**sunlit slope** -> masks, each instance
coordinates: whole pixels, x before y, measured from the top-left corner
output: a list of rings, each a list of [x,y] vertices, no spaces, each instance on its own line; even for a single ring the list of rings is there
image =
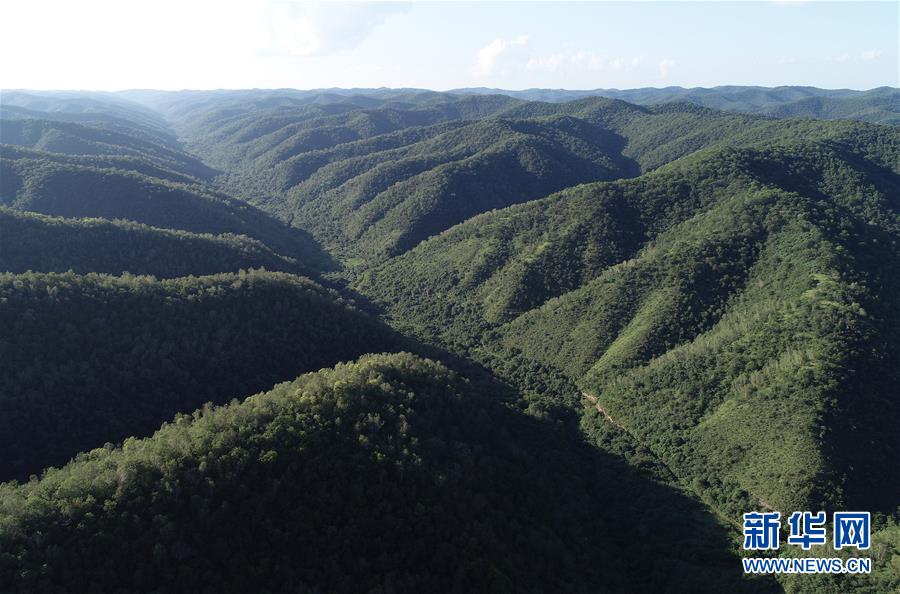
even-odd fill
[[[334,228],[335,244],[372,262],[409,250],[426,238],[481,212],[536,198],[570,185],[597,179],[612,179],[634,174],[636,167],[617,153],[621,140],[603,130],[574,120],[564,119],[539,123],[508,121],[480,122],[443,135],[430,142],[418,143],[413,150],[387,151],[376,156],[341,162],[318,171],[288,194],[303,201],[292,221],[319,232],[328,241],[327,229]]]
[[[732,515],[751,506],[893,509],[898,476],[878,470],[897,458],[900,446],[893,424],[898,415],[898,283],[900,279],[900,184],[897,133],[891,128],[853,124],[869,134],[840,135],[842,123],[803,142],[785,141],[766,148],[713,150],[694,155],[634,180],[587,185],[538,201],[474,218],[372,271],[357,286],[384,304],[394,325],[486,360],[524,359],[564,372],[711,504]]]
[[[434,332],[444,333],[442,340],[452,342],[474,336],[467,324],[506,322],[554,297],[584,285],[610,266],[633,257],[646,244],[661,233],[735,195],[770,187],[827,200],[830,195],[843,200],[861,216],[878,216],[878,224],[891,227],[895,210],[891,203],[897,187],[897,135],[893,128],[838,122],[804,128],[811,140],[794,140],[805,130],[787,127],[782,142],[757,142],[754,149],[712,149],[679,161],[655,173],[620,182],[583,185],[540,200],[481,215],[424,243],[418,248],[368,272],[359,286],[375,290],[386,303],[398,302],[403,308],[403,318],[424,325],[434,322]],[[445,297],[437,301],[430,298],[432,294]],[[454,330],[464,331],[453,339]]]
[[[716,212],[704,219],[720,231],[690,229],[692,220],[661,238],[638,257],[609,270],[585,286],[519,318],[501,330],[503,344],[578,376],[588,369],[580,384],[619,422],[701,492],[709,490],[711,502],[735,514],[754,505],[788,508],[857,506],[891,509],[897,478],[877,471],[896,457],[900,449],[892,419],[897,419],[896,299],[897,253],[888,254],[884,265],[869,261],[866,274],[858,273],[860,263],[808,221],[810,217],[788,199],[761,194],[737,211]],[[734,219],[745,221],[743,229],[732,226]]]
[[[198,153],[230,171],[220,179],[238,195],[298,227],[308,230],[354,270],[380,263],[477,214],[534,199],[580,183],[633,177],[702,149],[727,146],[740,147],[795,140],[846,140],[857,134],[867,138],[879,127],[853,122],[825,122],[810,120],[783,120],[721,112],[685,102],[645,107],[614,99],[591,97],[563,103],[528,102],[500,97],[427,94],[363,99],[357,96],[281,99],[275,104],[250,109],[213,96],[183,100],[173,112],[175,125]]]

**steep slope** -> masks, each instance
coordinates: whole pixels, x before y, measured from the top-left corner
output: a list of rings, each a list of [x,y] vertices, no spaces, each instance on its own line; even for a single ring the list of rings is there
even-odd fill
[[[405,311],[403,318],[423,327],[431,323],[443,342],[454,342],[479,335],[478,326],[483,320],[492,324],[507,321],[553,297],[582,286],[610,266],[629,259],[658,234],[728,198],[766,185],[823,198],[839,193],[849,198],[869,184],[877,185],[871,190],[884,196],[880,205],[875,199],[872,206],[888,212],[879,216],[879,223],[891,226],[889,195],[895,192],[898,163],[897,134],[890,128],[843,122],[783,124],[781,141],[757,141],[759,134],[749,130],[738,138],[740,143],[761,148],[747,150],[711,149],[683,159],[659,171],[631,180],[583,185],[540,200],[481,215],[434,238],[412,251],[364,274],[359,286],[376,292],[386,303],[396,303]],[[432,295],[445,296],[440,302],[430,299]],[[761,136],[770,135],[767,122]],[[795,151],[802,156],[792,161]],[[451,333],[462,330],[456,339]]]
[[[210,162],[225,168],[240,168],[247,159],[282,160],[306,151],[326,149],[343,143],[360,140],[414,126],[425,126],[457,120],[475,120],[492,115],[521,102],[507,97],[459,97],[443,93],[417,92],[381,97],[362,95],[343,96],[320,93],[304,97],[287,96],[243,95],[232,96],[201,92],[192,97],[165,101],[162,108],[182,137],[188,140],[191,147]]]
[[[296,261],[276,254],[263,243],[242,235],[221,235],[201,234],[157,228],[121,220],[111,221],[103,219],[65,219],[0,207],[0,272],[62,272],[70,270],[80,273],[95,272],[117,274],[127,272],[164,278],[191,275],[202,275],[256,268],[289,272],[303,270]]]
[[[245,272],[159,281],[151,277],[61,274],[0,274],[0,409],[0,478],[23,478],[46,467],[64,463],[78,452],[135,435],[146,435],[175,412],[189,412],[208,401],[222,402],[260,390],[301,373],[374,351],[390,350],[400,343],[383,325],[359,312],[312,281],[281,273]]]
[[[0,119],[0,137],[3,143],[47,152],[74,155],[103,155],[117,157],[129,156],[142,159],[160,167],[199,180],[211,178],[215,172],[197,159],[164,143],[143,138],[135,130],[119,131],[110,130],[100,127],[41,119]]]
[[[716,158],[631,180],[584,185],[564,191],[547,198],[473,218],[424,243],[412,251],[366,273],[357,286],[375,295],[386,304],[395,303],[396,323],[410,325],[408,329],[465,348],[473,345],[487,327],[507,322],[557,296],[582,286],[611,266],[633,257],[644,244],[667,228],[745,187],[738,178],[728,173],[728,158]]]
[[[860,97],[805,88],[670,90],[680,103],[640,105],[590,96],[559,102],[427,92],[406,89],[18,94],[0,107],[0,158],[0,272],[0,341],[0,481],[48,471],[27,483],[0,485],[0,591],[45,591],[678,591],[779,590],[775,581],[742,581],[733,551],[741,513],[754,509],[866,509],[874,512],[873,576],[779,580],[787,592],[893,592],[900,584],[896,462],[900,455],[900,134],[895,127],[770,116],[891,117],[893,88]],[[433,345],[415,344],[305,277],[261,271],[195,276],[253,267],[309,274],[362,292],[394,328]],[[223,407],[211,407],[360,354],[403,349],[430,353],[458,371],[408,355],[370,355]]]
[[[714,504],[734,515],[759,503],[781,509],[858,507],[891,510],[898,487],[896,477],[880,474],[877,469],[898,456],[900,445],[892,425],[898,414],[894,350],[900,326],[892,309],[896,307],[897,252],[887,254],[887,263],[876,266],[871,253],[856,259],[846,257],[852,246],[833,243],[837,229],[820,228],[822,212],[794,196],[761,194],[713,211],[668,233],[637,258],[611,269],[584,287],[516,320],[501,331],[503,344],[580,377],[584,391],[597,397],[604,410]]]
[[[869,129],[856,122],[825,123],[811,120],[785,120],[725,113],[687,103],[643,107],[608,98],[589,97],[563,103],[526,102],[489,96],[460,97],[448,93],[371,99],[378,107],[360,107],[360,98],[347,96],[290,99],[303,104],[286,105],[284,96],[273,106],[228,109],[228,101],[217,109],[214,95],[179,103],[175,125],[197,152],[232,172],[220,179],[231,191],[296,226],[308,230],[351,269],[351,274],[404,252],[457,223],[487,211],[527,201],[579,183],[633,177],[701,149],[722,146],[749,146],[792,139],[837,138],[844,140]]]
[[[620,156],[621,139],[599,128],[568,117],[542,122],[496,120],[480,122],[439,134],[410,146],[345,160],[324,167],[287,192],[288,198],[300,205],[293,219],[294,224],[310,229],[334,246],[371,261],[378,261],[409,249],[428,237],[480,212],[535,198],[572,184],[598,179],[611,179],[636,174],[637,166]]]
[[[131,162],[137,166],[129,170],[122,169],[120,161],[107,162],[104,158],[67,157],[63,155],[20,149],[4,145],[0,154],[0,203],[18,209],[71,218],[94,217],[129,220],[157,227],[201,233],[228,233],[245,235],[264,242],[280,255],[296,259],[307,271],[330,267],[330,260],[305,232],[289,227],[251,206],[198,183],[184,183],[154,176],[153,166],[140,159]]]
[[[753,506],[894,509],[899,477],[877,470],[898,457],[900,442],[893,426],[900,413],[897,298],[900,275],[900,135],[892,128],[854,125],[855,134],[838,134],[845,124],[835,124],[831,132],[762,149],[722,149],[700,153],[635,180],[585,186],[536,202],[476,217],[373,271],[358,286],[384,304],[394,325],[488,362],[518,360],[523,370],[535,364],[564,373],[710,504],[733,516]]]
[[[599,592],[631,590],[746,591],[765,586],[740,580],[737,558],[726,553],[722,530],[690,500],[571,440],[550,426],[500,406],[484,392],[497,386],[471,384],[434,362],[404,354],[367,356],[355,363],[307,375],[236,404],[177,417],[148,440],[128,440],[122,448],[97,449],[27,485],[0,485],[0,581],[13,588],[38,592],[65,589],[134,591],[179,589],[223,592],[262,591],[544,591]]]
[[[181,148],[169,125],[159,112],[113,93],[94,92],[38,91],[15,91],[3,90],[0,105],[0,120],[47,120],[74,123],[96,129],[119,133],[175,149]]]

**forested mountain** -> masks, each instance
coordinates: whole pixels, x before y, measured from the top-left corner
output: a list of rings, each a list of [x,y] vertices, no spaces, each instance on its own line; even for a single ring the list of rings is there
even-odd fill
[[[849,121],[825,127],[821,122],[731,115],[684,103],[642,108],[619,100],[591,97],[565,103],[522,102],[501,96],[408,95],[360,99],[355,96],[340,96],[333,104],[277,96],[241,109],[212,109],[208,102],[182,98],[169,108],[183,137],[201,155],[233,173],[223,179],[232,191],[296,226],[307,229],[354,270],[403,253],[425,239],[481,212],[523,202],[584,182],[632,177],[702,148],[724,144],[741,146],[796,137],[847,137],[857,129]]]
[[[0,592],[123,591],[684,591],[889,592],[899,588],[900,433],[900,133],[896,125],[895,88],[860,93],[803,88],[720,87],[713,89],[640,89],[620,92],[358,89],[90,93],[3,91],[0,107],[0,452],[0,558]],[[777,580],[740,577],[740,514],[756,509],[873,511],[872,576],[783,576]],[[784,546],[779,556],[808,554]]]
[[[81,273],[96,272],[119,274],[126,272],[138,275],[151,275],[162,278],[192,275],[206,275],[224,271],[257,268],[290,272],[302,271],[303,267],[293,259],[278,255],[262,242],[243,235],[224,234],[220,235],[202,234],[152,227],[124,220],[85,219],[69,219],[0,207],[0,272],[64,272],[70,270]]]
[[[215,172],[194,157],[165,144],[144,139],[130,132],[121,132],[73,123],[30,118],[26,119],[0,119],[0,139],[6,144],[48,152],[72,155],[99,155],[140,158],[162,169],[182,174],[183,179],[208,179]],[[117,163],[128,163],[124,159]]]
[[[0,485],[0,582],[29,592],[59,588],[108,591],[186,590],[208,592],[285,591],[545,591],[594,592],[667,588],[696,591],[750,590],[739,578],[738,559],[727,554],[721,527],[694,502],[674,490],[652,483],[620,462],[580,444],[554,428],[499,405],[494,392],[503,387],[470,384],[437,363],[403,354],[366,356],[358,362],[311,374],[239,403],[177,417],[148,440],[127,440],[122,448],[100,448],[80,456],[76,462],[25,485]],[[653,538],[633,539],[634,533],[653,533]],[[58,551],[79,550],[77,559]]]
[[[723,149],[706,151],[634,180],[582,186],[539,201],[475,218],[367,274],[359,288],[379,298],[400,327],[466,352],[491,351],[501,359],[506,351],[565,373],[687,482],[695,481],[699,493],[731,515],[759,501],[782,508],[857,506],[890,510],[900,489],[900,476],[881,476],[874,470],[900,456],[900,441],[892,425],[898,414],[896,339],[900,334],[896,299],[900,274],[900,176],[900,133],[863,125],[844,141],[793,143],[762,149]],[[773,458],[782,461],[774,476],[761,471]],[[855,449],[861,430],[867,435],[865,455]],[[757,411],[760,426],[750,423],[748,411]],[[797,416],[805,403],[809,419]]]
[[[143,159],[128,160],[120,158],[73,156],[21,149],[4,144],[0,149],[0,204],[18,209],[71,218],[88,217],[128,220],[153,226],[192,232],[220,234],[227,233],[245,235],[263,242],[280,255],[296,259],[303,266],[311,270],[330,267],[330,259],[304,231],[290,227],[255,208],[207,186],[179,177],[172,178]]]
[[[175,140],[169,125],[163,116],[154,110],[114,93],[74,91],[38,91],[4,90],[2,94],[2,103],[0,111],[4,119],[49,119],[65,122],[81,122],[97,128],[118,128],[132,135],[143,133],[167,140],[175,146]]]
[[[711,88],[688,88],[678,87],[627,89],[598,89],[581,91],[560,89],[531,89],[520,91],[481,88],[459,89],[451,92],[463,94],[502,94],[529,101],[563,102],[588,97],[609,97],[641,105],[649,105],[685,101],[713,109],[785,117],[799,117],[833,119],[853,119],[875,123],[900,125],[900,88],[884,87],[863,91],[844,89],[824,89],[800,86],[765,87],[743,86],[719,86]]]
[[[78,452],[136,435],[146,435],[176,412],[190,412],[208,401],[221,402],[244,396],[307,371],[400,345],[384,326],[341,301],[337,295],[306,279],[278,273],[251,272],[157,281],[154,277],[60,274],[0,274],[0,362],[0,440],[4,454],[0,467],[2,479],[26,477],[48,466],[64,463]]]

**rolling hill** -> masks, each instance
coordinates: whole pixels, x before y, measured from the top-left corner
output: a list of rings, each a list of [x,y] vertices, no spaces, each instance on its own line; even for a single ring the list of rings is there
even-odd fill
[[[733,516],[753,505],[835,508],[848,505],[892,511],[899,484],[876,469],[897,458],[900,446],[892,426],[897,414],[896,342],[900,328],[896,314],[897,281],[900,277],[899,135],[892,129],[864,126],[845,138],[769,145],[764,149],[710,149],[632,180],[581,186],[544,199],[476,217],[365,274],[356,287],[384,305],[394,326],[488,362],[518,359],[523,370],[535,364],[561,372],[713,506]]]
[[[803,87],[602,91],[347,89],[89,93],[4,91],[0,125],[0,449],[0,563],[0,592],[121,591],[482,591],[887,593],[900,587],[900,474],[892,471],[900,457],[900,133],[894,88],[851,93]],[[871,510],[873,519],[872,575],[741,578],[740,514],[760,510]],[[788,545],[778,556],[811,555]]]
[[[289,227],[246,203],[236,200],[206,185],[166,179],[164,172],[157,178],[154,166],[141,159],[123,162],[116,158],[72,156],[16,148],[5,144],[0,151],[0,204],[17,209],[70,218],[88,217],[127,220],[152,226],[196,233],[231,234],[245,235],[264,242],[280,255],[296,259],[307,271],[330,267],[330,259],[305,232]]]
[[[27,485],[0,485],[0,581],[13,588],[40,592],[60,589],[138,591],[183,589],[220,592],[263,591],[455,590],[600,592],[669,587],[697,591],[755,591],[759,587],[739,578],[737,558],[726,553],[723,529],[693,501],[568,438],[553,427],[499,405],[489,394],[497,386],[473,385],[436,362],[401,354],[365,356],[358,361],[304,376],[231,405],[180,415],[146,440],[129,439],[121,448],[99,448]]]
[[[274,383],[369,352],[391,350],[402,344],[386,327],[310,280],[281,273],[255,271],[161,280],[146,276],[57,273],[0,274],[0,362],[0,440],[4,454],[0,464],[0,477],[23,479],[49,466],[63,464],[77,453],[137,435],[147,435],[176,412],[188,413],[209,401],[223,402],[270,387]]]
[[[862,128],[846,120],[827,126],[816,120],[786,120],[725,113],[685,102],[642,107],[616,99],[589,97],[561,103],[529,102],[490,95],[459,96],[428,93],[372,97],[363,102],[355,95],[262,98],[240,109],[229,109],[233,98],[216,110],[209,99],[181,98],[172,108],[175,125],[190,147],[205,159],[230,172],[219,179],[234,194],[312,234],[351,269],[357,271],[399,255],[453,225],[483,212],[531,200],[580,183],[633,177],[701,149],[722,146],[749,146],[793,138],[846,138]]]
[[[719,110],[766,115],[783,118],[794,117],[833,119],[852,119],[874,123],[900,125],[900,89],[884,87],[863,91],[844,89],[827,89],[799,86],[765,87],[743,86],[718,86],[711,88],[666,87],[662,88],[572,90],[556,89],[531,89],[520,91],[480,88],[458,89],[451,92],[462,94],[499,94],[530,101],[564,102],[587,97],[608,97],[642,105],[650,105],[684,101]]]
[[[0,119],[0,136],[2,143],[45,152],[84,156],[131,157],[149,162],[162,169],[178,173],[194,180],[204,180],[213,176],[214,171],[194,157],[163,143],[144,139],[131,131],[115,131],[93,126],[67,122],[29,118],[25,119]]]
[[[151,275],[161,278],[209,274],[255,268],[299,273],[302,269],[295,260],[276,254],[262,242],[240,235],[225,234],[221,235],[201,234],[151,227],[123,220],[112,221],[96,218],[69,219],[0,207],[0,272],[64,272],[70,270],[80,273],[97,272],[116,274],[127,272],[137,275]]]
[[[37,91],[3,90],[0,105],[0,120],[47,120],[80,124],[94,129],[125,134],[129,136],[176,149],[180,146],[165,118],[158,112],[139,103],[113,93],[74,91]]]

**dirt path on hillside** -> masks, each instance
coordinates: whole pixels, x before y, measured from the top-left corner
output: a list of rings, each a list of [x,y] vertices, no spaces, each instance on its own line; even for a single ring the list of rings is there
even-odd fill
[[[604,416],[606,420],[627,433],[631,435],[629,431],[620,423],[613,418],[602,406],[599,402],[596,396],[593,395],[586,392],[582,392],[582,396],[594,405],[597,411],[599,412]]]
[[[634,435],[622,424],[613,418],[599,402],[597,397],[587,392],[581,392],[582,396],[592,404],[594,405],[595,409],[603,415],[606,420],[626,433],[637,443],[640,443]],[[756,498],[762,507],[770,511],[774,511],[775,507],[763,499],[757,496]],[[656,459],[660,461],[673,476],[677,476],[672,471],[657,455]]]

